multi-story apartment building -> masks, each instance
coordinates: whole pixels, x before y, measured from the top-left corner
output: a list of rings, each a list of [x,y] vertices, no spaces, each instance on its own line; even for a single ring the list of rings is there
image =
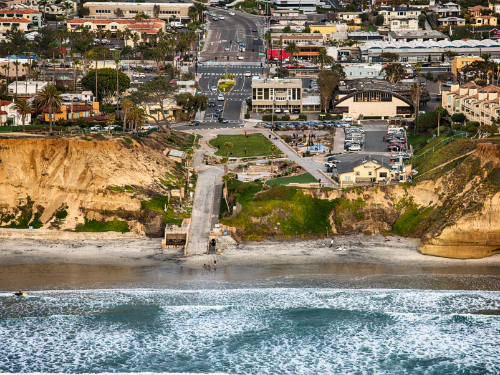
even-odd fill
[[[480,61],[484,60],[480,57],[478,56],[474,56],[468,55],[470,56],[455,56],[452,61],[451,73],[456,77],[458,72],[463,71],[461,70],[470,64],[475,61]]]
[[[421,9],[414,7],[407,6],[403,7],[381,7],[379,11],[379,15],[384,15],[384,24],[389,25],[391,20],[396,19],[407,19],[412,18],[418,20],[418,17],[421,13]]]
[[[103,19],[117,18],[117,10],[119,9],[123,14],[123,18],[128,19],[133,19],[138,13],[143,13],[153,18],[158,18],[166,20],[172,19],[174,16],[177,21],[189,20],[189,7],[192,6],[192,2],[178,3],[150,3],[128,2],[85,2],[84,7],[88,8],[90,12],[89,16],[93,18],[105,18]]]
[[[274,113],[283,113],[287,114],[292,113],[302,113],[302,79],[259,78],[252,79],[252,110],[256,112],[271,111]]]
[[[491,125],[493,120],[497,118],[500,114],[500,87],[491,85],[483,87],[477,86],[473,81],[462,85],[453,84],[450,89],[442,92],[442,105],[450,114],[457,113],[463,113],[466,117],[468,121],[476,121],[486,125]]]

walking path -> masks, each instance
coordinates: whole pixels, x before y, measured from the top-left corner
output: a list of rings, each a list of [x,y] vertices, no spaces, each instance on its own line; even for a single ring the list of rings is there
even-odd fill
[[[467,156],[475,152],[477,150],[474,150],[459,156],[444,163],[425,172],[417,176],[419,177],[419,178],[424,175],[437,169],[441,168],[450,163],[465,156]]]
[[[194,168],[199,170],[198,178],[196,186],[191,219],[189,241],[187,247],[187,254],[198,254],[207,252],[209,232],[218,221],[219,205],[215,202],[220,202],[220,198],[222,186],[222,177],[223,169],[216,167],[208,167],[203,165],[203,151],[197,151],[194,158]]]

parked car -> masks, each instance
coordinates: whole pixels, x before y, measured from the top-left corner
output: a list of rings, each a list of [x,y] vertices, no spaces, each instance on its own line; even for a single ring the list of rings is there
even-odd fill
[[[218,97],[218,101],[224,101],[225,99],[223,94],[219,94]]]
[[[228,46],[227,46],[223,49],[226,51],[230,51],[230,47]]]
[[[336,168],[336,164],[332,162],[328,162],[324,164],[326,165],[325,166],[328,168]]]
[[[441,84],[444,86],[451,87],[452,83],[452,81],[448,81]]]
[[[145,73],[139,73],[139,78],[146,78],[146,77]]]
[[[97,125],[90,127],[89,130],[92,131],[100,131],[101,129],[102,128],[98,125]]]
[[[330,157],[328,157],[327,160],[328,162],[339,163],[340,161],[334,156]]]
[[[343,118],[343,121],[348,122],[353,122],[354,120],[354,118],[352,117],[347,117]]]
[[[200,121],[192,121],[187,125],[192,126],[196,126],[200,125]]]
[[[132,74],[132,78],[140,78],[140,74],[136,72]]]
[[[238,56],[237,57],[238,60],[243,60],[244,58],[244,57],[240,55]]]
[[[228,123],[228,120],[224,117],[219,117],[218,121],[221,123]]]
[[[351,145],[348,149],[350,151],[359,151],[361,150],[361,146],[356,144]]]
[[[234,16],[236,14],[233,12],[229,12],[229,16],[230,15]]]

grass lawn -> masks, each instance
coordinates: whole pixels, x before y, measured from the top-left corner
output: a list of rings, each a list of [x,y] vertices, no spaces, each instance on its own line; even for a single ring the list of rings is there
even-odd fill
[[[476,147],[476,143],[468,139],[457,139],[444,146],[439,148],[433,153],[431,152],[420,158],[416,160],[414,164],[418,169],[419,173],[421,174],[436,167],[456,158],[462,155],[475,149]],[[435,142],[433,141],[431,144]]]
[[[0,132],[23,131],[22,130],[22,126],[1,126],[0,128]],[[25,126],[26,130],[35,129],[41,129],[46,128],[47,130],[49,129],[49,125],[47,124],[45,125],[27,125]],[[56,126],[55,125],[53,128],[54,132],[56,128]]]
[[[361,25],[361,29],[364,31],[371,32],[375,32],[376,30],[375,26],[371,24],[367,24],[369,25]]]
[[[285,177],[269,180],[265,183],[270,186],[281,185],[286,185],[290,183],[305,183],[318,182],[318,180],[309,173],[305,173],[297,176]]]
[[[432,135],[428,134],[419,134],[413,137],[413,133],[409,132],[407,134],[408,139],[408,143],[412,146],[414,150],[418,149],[421,143],[426,141],[430,138],[432,138]]]
[[[247,138],[243,135],[219,135],[214,139],[210,141],[210,145],[216,148],[220,145],[220,149],[214,155],[226,157],[226,149],[224,145],[226,142],[230,142],[234,145],[229,151],[233,157],[267,156],[271,154],[269,147],[274,144],[259,132],[255,134],[249,134]]]

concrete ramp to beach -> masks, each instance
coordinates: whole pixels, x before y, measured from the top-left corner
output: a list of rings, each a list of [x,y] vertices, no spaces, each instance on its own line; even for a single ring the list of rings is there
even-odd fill
[[[209,236],[210,231],[218,221],[219,215],[220,198],[222,191],[222,178],[223,170],[216,167],[207,167],[203,165],[203,152],[198,151],[195,156],[194,168],[199,170],[199,173],[196,186],[192,212],[189,236],[186,252],[188,254],[198,254],[207,253]]]

